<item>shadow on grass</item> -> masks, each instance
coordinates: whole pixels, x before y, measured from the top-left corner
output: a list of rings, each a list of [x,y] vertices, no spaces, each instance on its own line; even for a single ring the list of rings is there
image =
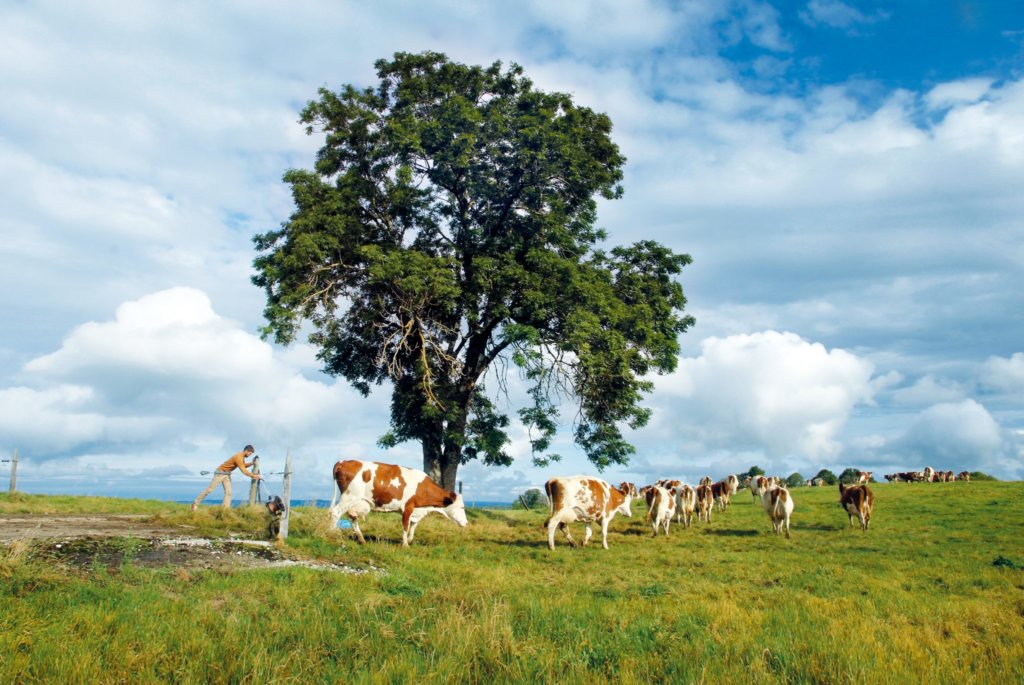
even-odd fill
[[[734,529],[708,529],[704,532],[711,535],[733,537],[752,537],[756,536],[760,533],[754,530]]]

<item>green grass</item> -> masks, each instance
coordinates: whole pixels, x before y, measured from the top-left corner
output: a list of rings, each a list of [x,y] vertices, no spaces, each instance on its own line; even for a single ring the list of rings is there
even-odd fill
[[[773,536],[768,520],[744,490],[710,526],[673,527],[671,537],[651,538],[638,504],[631,519],[615,518],[609,534],[609,548],[570,549],[561,536],[550,553],[541,527],[546,511],[470,511],[471,526],[463,530],[435,516],[423,521],[412,548],[401,549],[399,517],[372,513],[362,529],[371,542],[363,547],[327,528],[324,511],[296,509],[289,546],[295,554],[381,568],[385,571],[357,576],[298,568],[224,572],[134,568],[74,570],[45,564],[22,542],[0,554],[0,682],[446,682],[967,683],[1024,682],[1024,482],[876,485],[876,509],[871,532],[850,531],[833,488],[794,489],[793,540]],[[179,507],[157,512],[164,521],[196,524],[213,533],[239,528],[246,514],[190,513]]]

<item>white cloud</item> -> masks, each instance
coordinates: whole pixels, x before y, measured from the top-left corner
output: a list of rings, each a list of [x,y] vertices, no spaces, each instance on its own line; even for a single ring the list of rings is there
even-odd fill
[[[35,387],[13,387],[0,392],[5,437],[43,459],[68,452],[83,454],[98,450],[124,450],[145,444],[150,450],[173,445],[176,449],[210,452],[211,446],[250,442],[297,447],[354,441],[367,450],[384,430],[380,398],[364,399],[344,384],[310,378],[312,354],[303,344],[282,352],[215,312],[207,295],[197,289],[180,287],[147,295],[119,306],[114,320],[82,324],[70,333],[56,352],[33,359],[25,366],[24,375]],[[366,420],[367,414],[378,417],[374,422]]]
[[[985,407],[971,398],[960,401],[936,404],[923,411],[913,420],[906,433],[895,445],[898,450],[905,450],[924,463],[943,470],[998,470],[1005,473],[1001,463],[1003,456],[1003,439],[1000,427]]]
[[[894,390],[892,394],[893,400],[899,404],[906,405],[928,405],[943,402],[953,402],[965,398],[966,391],[960,384],[953,381],[937,378],[931,375],[926,375],[919,379],[911,386]]]
[[[932,88],[924,97],[925,104],[932,109],[940,109],[960,105],[976,103],[986,95],[993,84],[993,80],[989,78],[973,78],[963,80],[943,83]]]
[[[983,365],[980,378],[981,383],[986,387],[1007,392],[1024,394],[1024,353],[1018,352],[1008,358],[992,356]]]
[[[842,448],[836,437],[856,405],[871,402],[875,391],[872,384],[873,364],[841,349],[828,350],[821,344],[809,342],[792,333],[767,332],[707,339],[702,343],[700,357],[682,359],[676,372],[658,381],[658,396],[666,402],[659,420],[673,426],[683,444],[695,438],[704,449],[760,449],[773,456],[799,455],[816,459],[836,457]]]
[[[852,29],[859,25],[873,23],[887,19],[889,14],[880,11],[870,15],[866,15],[859,10],[839,0],[811,0],[807,5],[806,9],[800,12],[800,18],[807,24],[811,26],[823,25],[835,28],[846,29]]]

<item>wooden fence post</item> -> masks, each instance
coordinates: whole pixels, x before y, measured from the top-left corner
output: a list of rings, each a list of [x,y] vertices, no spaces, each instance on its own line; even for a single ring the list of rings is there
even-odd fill
[[[259,484],[259,479],[252,479],[250,484],[249,499],[248,503],[250,507],[256,506],[256,502]],[[254,456],[253,461],[254,463],[251,472],[258,475],[260,473],[259,464],[259,456]]]
[[[291,481],[292,473],[290,449],[287,454],[286,459],[283,480],[283,489],[284,511],[282,516],[278,538],[278,542],[282,542],[288,537],[288,532],[291,504]]]
[[[13,457],[11,461],[12,464],[10,480],[10,493],[11,495],[15,494],[16,490],[18,455],[18,449],[14,448]]]

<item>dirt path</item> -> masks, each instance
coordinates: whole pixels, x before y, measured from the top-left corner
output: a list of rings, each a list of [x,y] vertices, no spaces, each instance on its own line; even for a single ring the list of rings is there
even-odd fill
[[[8,542],[20,539],[27,539],[101,537],[113,537],[130,536],[142,538],[151,538],[179,533],[177,528],[154,526],[150,522],[154,517],[147,515],[129,515],[125,514],[66,516],[52,515],[22,515],[0,515],[0,542]]]
[[[86,570],[102,566],[114,571],[126,563],[149,568],[172,566],[183,569],[203,569],[236,570],[298,566],[314,569],[358,574],[379,570],[372,567],[357,567],[346,564],[295,558],[289,551],[279,549],[266,540],[188,538],[188,528],[153,525],[152,515],[102,514],[70,516],[23,515],[0,515],[0,545],[8,545],[20,540],[32,540],[32,557],[68,564]]]

